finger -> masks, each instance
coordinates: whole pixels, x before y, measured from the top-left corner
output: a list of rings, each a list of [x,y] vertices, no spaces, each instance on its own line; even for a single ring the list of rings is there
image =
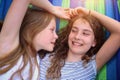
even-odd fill
[[[71,15],[74,16],[75,15],[74,10],[75,9],[71,9]]]
[[[75,10],[74,8],[73,13],[75,16],[79,14],[78,13],[76,9]]]
[[[72,16],[77,16],[78,14],[76,10],[74,8],[72,11]]]
[[[73,18],[75,16],[74,11],[73,9],[70,9],[69,13],[71,18]]]

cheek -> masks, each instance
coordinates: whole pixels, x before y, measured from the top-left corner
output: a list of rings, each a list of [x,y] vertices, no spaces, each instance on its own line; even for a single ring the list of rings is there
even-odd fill
[[[74,39],[75,35],[71,33],[70,33],[68,37],[68,40],[70,40]]]
[[[89,38],[85,40],[85,43],[89,45],[90,48],[94,43],[95,45],[95,41],[94,38]]]
[[[69,45],[72,39],[72,36],[70,34],[68,37],[68,43]]]
[[[33,41],[35,46],[37,45],[41,45],[41,42],[43,42],[42,38],[37,36],[36,36]]]
[[[74,40],[73,36],[69,35],[68,40],[68,44],[69,48],[72,47],[73,43],[72,45],[73,38]]]
[[[44,45],[47,45],[52,44],[50,43],[54,41],[54,36],[51,34],[47,35],[44,35],[42,38],[42,43],[43,41]]]
[[[42,44],[46,43],[47,40],[45,39],[47,38],[46,35],[39,33],[39,34],[35,36],[34,41],[34,42],[37,46],[38,43],[39,45]]]
[[[44,36],[40,38],[39,38],[38,42],[39,41],[43,44],[49,43],[51,39],[50,36]]]

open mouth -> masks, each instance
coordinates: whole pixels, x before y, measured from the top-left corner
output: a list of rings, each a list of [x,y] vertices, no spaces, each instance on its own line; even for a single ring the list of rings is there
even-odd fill
[[[81,43],[72,41],[72,44],[75,46],[83,46],[83,44]]]

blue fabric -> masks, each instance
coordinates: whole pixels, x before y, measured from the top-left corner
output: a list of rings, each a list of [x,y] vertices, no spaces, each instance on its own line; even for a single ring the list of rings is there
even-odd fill
[[[48,0],[52,3],[53,0]]]
[[[120,80],[120,48],[117,53],[117,80]]]
[[[116,77],[117,79],[117,75],[116,72],[117,74],[116,65],[116,56],[115,56],[108,62],[107,67],[107,80],[117,80]],[[111,0],[106,0],[106,15],[112,18],[115,18],[114,11],[113,1]],[[109,32],[107,32],[107,38],[109,36]],[[112,77],[111,78],[111,76],[112,76]]]
[[[5,17],[8,10],[12,1],[13,0],[1,0],[0,7],[0,20],[4,20],[4,16]]]
[[[62,0],[49,0],[53,5],[58,6],[62,6]],[[56,29],[58,32],[59,29],[60,19],[57,18],[56,21],[56,27],[57,25]]]
[[[0,20],[3,20],[3,11],[4,5],[3,1],[1,1],[0,6]]]
[[[120,15],[118,6],[117,1],[118,0],[113,0],[114,13],[114,17],[115,16],[114,18],[119,21],[120,21]]]
[[[117,53],[117,61],[116,59],[117,63],[116,61],[117,65],[116,63],[117,75],[117,79],[115,80],[120,80],[120,48]],[[120,15],[117,2],[116,0],[113,0],[114,11],[114,15],[116,20],[120,21]],[[120,5],[120,4],[119,3],[119,5]]]
[[[108,62],[107,69],[107,76],[108,80],[116,80],[120,79],[119,77],[118,79],[117,70],[118,72],[117,67],[117,55],[116,55]],[[109,5],[106,9],[106,15],[112,18],[116,19],[120,19],[119,16],[118,8],[117,3],[117,1],[115,0],[108,0],[110,1],[105,1],[107,2],[106,5]],[[110,4],[108,4],[108,3],[109,3]],[[110,11],[107,11],[108,10]]]
[[[106,11],[105,15],[110,17],[113,18],[114,18],[113,8],[112,1],[110,0],[105,0],[105,2],[106,6],[105,4],[106,10],[104,11]],[[108,37],[109,36],[109,32],[106,32],[106,37]]]

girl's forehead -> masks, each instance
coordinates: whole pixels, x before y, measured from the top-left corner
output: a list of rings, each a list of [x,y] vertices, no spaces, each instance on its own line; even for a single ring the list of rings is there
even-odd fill
[[[82,18],[78,18],[80,19],[75,20],[73,24],[76,23],[84,24],[88,23],[88,24],[90,23],[86,20]]]
[[[89,22],[84,19],[76,19],[78,20],[74,21],[73,26],[78,26],[76,27],[81,26],[89,26],[90,28],[90,26]]]
[[[83,29],[93,31],[89,23],[87,23],[89,22],[84,19],[78,19],[73,23],[72,28],[81,29],[79,30]]]

